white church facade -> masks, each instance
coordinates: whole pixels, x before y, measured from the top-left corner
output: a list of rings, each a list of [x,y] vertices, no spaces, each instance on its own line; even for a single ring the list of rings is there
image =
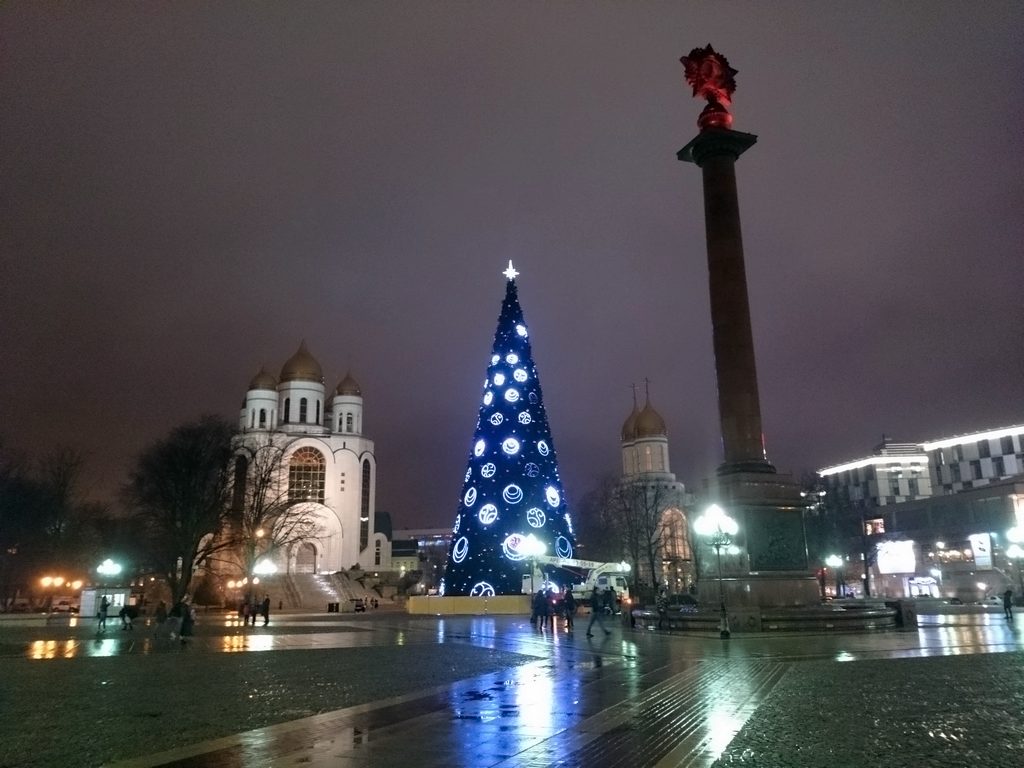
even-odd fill
[[[693,503],[682,482],[678,481],[670,466],[668,434],[664,419],[651,405],[648,392],[644,408],[638,410],[635,396],[632,410],[623,425],[621,435],[622,474],[619,483],[621,488],[639,490],[641,499],[631,494],[634,503],[651,509],[658,517],[658,573],[645,573],[642,564],[638,564],[640,578],[667,588],[673,593],[685,591],[696,577],[689,532],[688,508]]]
[[[373,441],[363,434],[363,398],[360,386],[349,373],[328,394],[321,367],[303,342],[296,353],[283,365],[277,378],[263,369],[252,379],[245,396],[239,419],[239,442],[242,449],[271,444],[281,451],[280,480],[289,505],[300,505],[301,512],[316,521],[315,534],[268,553],[280,573],[330,573],[358,566],[365,570],[390,569],[391,545],[385,534],[375,532],[376,463]]]

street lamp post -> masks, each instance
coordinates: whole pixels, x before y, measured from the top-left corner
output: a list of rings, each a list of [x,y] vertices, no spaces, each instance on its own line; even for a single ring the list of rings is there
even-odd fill
[[[738,525],[735,520],[729,517],[720,506],[712,504],[694,523],[694,528],[698,535],[706,537],[710,546],[715,550],[716,554],[718,575],[720,610],[720,620],[719,629],[721,639],[728,639],[731,634],[726,606],[721,561],[721,549],[731,547],[733,538],[738,530]]]

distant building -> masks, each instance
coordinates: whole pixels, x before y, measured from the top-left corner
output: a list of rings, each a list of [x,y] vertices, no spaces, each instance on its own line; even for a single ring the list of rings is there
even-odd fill
[[[410,529],[395,529],[393,541],[393,570],[400,570],[405,565],[408,571],[417,570],[421,572],[420,593],[429,593],[437,589],[443,574],[448,552],[454,532],[450,528]]]
[[[929,457],[920,444],[891,442],[884,436],[882,443],[876,446],[872,455],[834,466],[825,468],[818,471],[827,489],[840,494],[856,506],[877,507],[932,496],[932,486],[928,463]]]
[[[1024,425],[1009,427],[930,441],[921,444],[921,448],[928,454],[931,484],[945,493],[954,493],[985,485],[1004,479],[1024,474]]]
[[[251,448],[269,442],[283,450],[282,483],[286,483],[289,502],[300,504],[317,519],[318,529],[314,536],[290,546],[287,551],[274,553],[272,558],[280,570],[290,573],[327,573],[349,569],[355,564],[365,569],[390,569],[391,548],[388,536],[377,528],[375,505],[376,464],[373,441],[363,434],[363,397],[359,383],[348,373],[330,393],[326,391],[321,366],[302,342],[297,352],[283,365],[277,379],[262,368],[251,381],[244,399],[239,422],[241,444]],[[384,528],[390,527],[390,520],[381,520]]]
[[[860,516],[861,540],[850,542],[846,555],[847,567],[863,577],[863,561],[871,568],[872,594],[894,596],[925,595],[954,597],[971,602],[998,594],[1008,586],[1024,593],[1024,550],[1010,538],[1024,535],[1024,424],[917,443],[893,443],[886,440],[869,456],[819,470],[827,500],[824,506],[834,515]]]

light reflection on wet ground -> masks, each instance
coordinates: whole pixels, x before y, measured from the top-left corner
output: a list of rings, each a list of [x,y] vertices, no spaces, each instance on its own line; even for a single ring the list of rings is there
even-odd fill
[[[201,617],[195,636],[187,641],[191,648],[230,653],[432,643],[469,642],[477,646],[529,654],[557,655],[561,647],[577,648],[579,640],[562,629],[508,633],[507,624],[529,629],[526,621],[513,617],[410,617],[403,614],[376,615],[373,620],[329,620],[300,616],[280,618],[269,626],[245,627],[237,619],[209,614]],[[867,658],[948,655],[1009,650],[1020,646],[1024,621],[1007,622],[1001,614],[979,613],[948,615],[921,615],[918,630],[866,633],[734,635],[728,643],[707,643],[711,636],[643,631],[626,632],[615,651],[621,661],[637,656],[639,645],[651,637],[673,637],[677,656],[695,655],[700,658],[724,654],[776,659],[833,658],[844,662]],[[99,634],[91,623],[74,620],[56,625],[43,622],[0,623],[0,656],[23,655],[35,660],[176,652],[181,647],[179,641],[157,637],[150,623],[139,622],[133,631],[111,628]],[[573,662],[578,666],[597,664],[593,659]]]
[[[154,638],[152,627],[140,626],[132,632],[113,628],[98,636],[92,626],[0,626],[0,652],[36,660],[171,653],[207,654],[463,644],[535,657],[538,661],[417,694],[251,731],[197,749],[198,758],[186,758],[183,753],[166,753],[126,765],[281,766],[392,765],[406,760],[414,743],[418,768],[434,765],[546,766],[559,762],[580,765],[663,765],[708,766],[719,756],[793,664],[819,660],[845,662],[1000,652],[1024,648],[1023,617],[1012,623],[993,613],[923,616],[917,630],[863,634],[738,634],[725,643],[715,636],[671,634],[616,626],[612,636],[591,639],[559,629],[538,632],[521,617],[418,617],[383,613],[364,619],[281,616],[268,627],[243,627],[228,617],[204,615],[186,649],[176,642]]]

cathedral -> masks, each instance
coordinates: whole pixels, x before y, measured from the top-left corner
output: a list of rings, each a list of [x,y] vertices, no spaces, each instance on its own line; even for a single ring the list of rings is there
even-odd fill
[[[619,488],[637,491],[627,495],[632,504],[647,508],[658,518],[658,542],[659,574],[641,573],[637,576],[644,581],[668,587],[671,592],[681,592],[688,588],[694,577],[693,560],[688,531],[687,506],[692,507],[692,500],[670,469],[667,428],[664,419],[652,406],[648,391],[644,408],[638,409],[635,396],[632,410],[623,425],[621,434],[622,475]],[[638,567],[644,572],[644,563],[638,563]]]
[[[363,397],[359,383],[348,373],[330,394],[325,388],[322,368],[303,342],[295,354],[284,363],[277,378],[262,368],[252,380],[245,395],[239,423],[240,455],[261,445],[272,445],[280,451],[279,483],[291,510],[299,504],[301,513],[316,523],[311,535],[267,554],[281,573],[330,573],[358,566],[368,570],[390,568],[390,542],[384,534],[375,533],[375,500],[376,466],[373,441],[363,434]],[[236,469],[236,478],[244,478],[244,470]]]

